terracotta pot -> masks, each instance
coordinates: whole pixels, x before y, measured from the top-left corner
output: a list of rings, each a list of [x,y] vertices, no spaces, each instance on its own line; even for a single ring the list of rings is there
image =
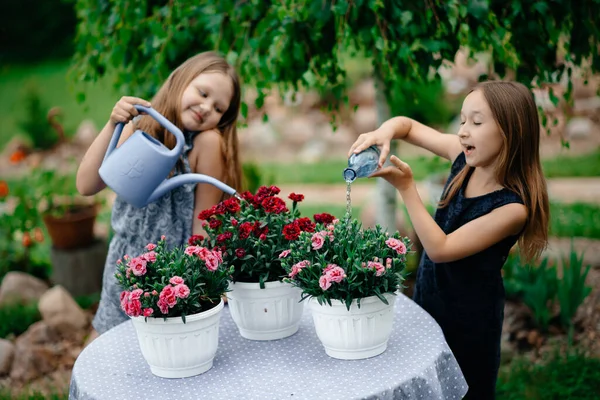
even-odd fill
[[[97,209],[96,205],[74,205],[67,210],[62,216],[56,216],[49,213],[43,215],[43,221],[46,226],[54,247],[58,249],[70,249],[87,247],[93,244],[94,240],[94,225],[97,214]]]

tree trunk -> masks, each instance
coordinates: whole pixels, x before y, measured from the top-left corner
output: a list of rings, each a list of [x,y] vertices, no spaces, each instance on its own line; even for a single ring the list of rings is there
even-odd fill
[[[390,233],[396,231],[397,190],[386,181],[380,178],[376,183],[377,195],[376,202],[376,223],[380,225]],[[375,83],[376,95],[375,99],[376,105],[378,127],[391,117],[390,110],[386,96],[384,84],[381,79],[375,78]],[[390,154],[395,153],[396,145],[392,142],[390,148]],[[388,159],[384,165],[389,165],[389,156]]]

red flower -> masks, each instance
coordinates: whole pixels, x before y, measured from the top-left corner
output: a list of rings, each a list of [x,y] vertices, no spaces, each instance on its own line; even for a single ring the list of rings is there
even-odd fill
[[[291,241],[296,240],[300,236],[301,230],[298,223],[295,220],[294,222],[284,226],[282,231],[285,238],[286,239]]]
[[[266,234],[270,231],[267,224],[261,225],[263,224],[259,221],[255,221],[253,228],[253,232],[255,236],[261,238],[261,240],[265,240],[260,236],[265,235],[266,238]]]
[[[243,258],[245,256],[246,252],[243,248],[239,248],[235,250],[235,253],[238,258]]]
[[[209,226],[211,229],[215,229],[222,225],[222,223],[220,220],[213,218],[212,217],[209,221]]]
[[[320,214],[315,214],[314,217],[315,222],[320,223],[327,224],[332,223],[335,218],[333,215],[327,213],[324,213]]]
[[[204,240],[204,236],[198,234],[196,235],[192,235],[188,240],[188,244],[191,246],[197,246],[202,244],[200,243]]]
[[[239,225],[239,235],[240,239],[247,239],[250,235],[253,229],[253,225],[249,222],[245,222]]]
[[[214,206],[209,209],[204,210],[198,215],[198,219],[203,220],[207,220],[212,216],[215,214],[215,208]]]
[[[304,195],[300,194],[292,193],[287,197],[290,199],[294,202],[300,202],[304,200]]]
[[[223,202],[223,205],[228,212],[232,213],[236,213],[240,211],[240,209],[239,200],[233,197],[228,199]]]
[[[32,244],[32,240],[30,234],[27,232],[26,231],[23,235],[22,241],[22,245],[27,248],[28,246],[29,248]]]
[[[295,221],[298,225],[301,231],[308,232],[314,232],[316,224],[311,221],[310,218],[304,217],[300,218]]]
[[[219,242],[223,242],[231,238],[232,237],[232,233],[230,232],[226,232],[222,234],[219,234],[217,237],[217,241]]]
[[[9,187],[6,181],[0,181],[0,198],[6,197],[9,193]]]
[[[267,213],[272,213],[279,214],[283,212],[287,212],[288,210],[286,206],[285,201],[278,197],[266,197],[262,202],[263,207]]]

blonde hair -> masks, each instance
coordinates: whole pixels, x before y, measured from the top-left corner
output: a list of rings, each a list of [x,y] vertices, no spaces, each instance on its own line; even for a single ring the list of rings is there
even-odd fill
[[[519,83],[503,81],[489,81],[478,84],[471,92],[480,90],[483,94],[502,135],[503,145],[498,158],[496,177],[499,184],[520,196],[528,210],[528,219],[519,240],[520,254],[527,260],[536,260],[548,244],[549,204],[546,183],[542,170],[539,153],[540,127],[537,109],[532,92],[525,86]],[[439,204],[440,207],[446,207],[462,186],[472,167],[466,166],[452,179]]]
[[[237,119],[239,114],[241,99],[241,91],[239,77],[234,69],[223,57],[213,52],[202,52],[188,59],[172,72],[151,101],[152,107],[164,116],[178,127],[182,129],[181,112],[181,101],[184,91],[196,77],[202,73],[211,72],[221,72],[231,79],[233,87],[233,95],[229,107],[223,115],[217,126],[223,138],[223,145],[221,149],[225,167],[225,173],[224,182],[238,191],[241,191],[242,170],[239,155],[239,143],[237,133]],[[170,149],[174,148],[176,141],[175,136],[169,132],[150,116],[143,116],[137,123],[138,128],[150,134]]]

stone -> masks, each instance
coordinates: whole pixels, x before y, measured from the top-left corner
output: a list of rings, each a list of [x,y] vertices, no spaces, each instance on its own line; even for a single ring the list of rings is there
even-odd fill
[[[4,339],[0,339],[0,376],[8,375],[10,372],[14,357],[15,348],[14,344],[9,341]]]
[[[38,306],[41,315],[45,323],[50,327],[57,330],[62,336],[67,337],[71,335],[73,331],[77,331],[85,329],[89,324],[88,317],[71,296],[62,286],[56,285],[45,293],[40,300]]]
[[[12,302],[33,302],[38,301],[41,297],[48,289],[48,285],[43,281],[33,276],[23,272],[17,271],[11,271],[6,274],[0,286],[0,305]]]

